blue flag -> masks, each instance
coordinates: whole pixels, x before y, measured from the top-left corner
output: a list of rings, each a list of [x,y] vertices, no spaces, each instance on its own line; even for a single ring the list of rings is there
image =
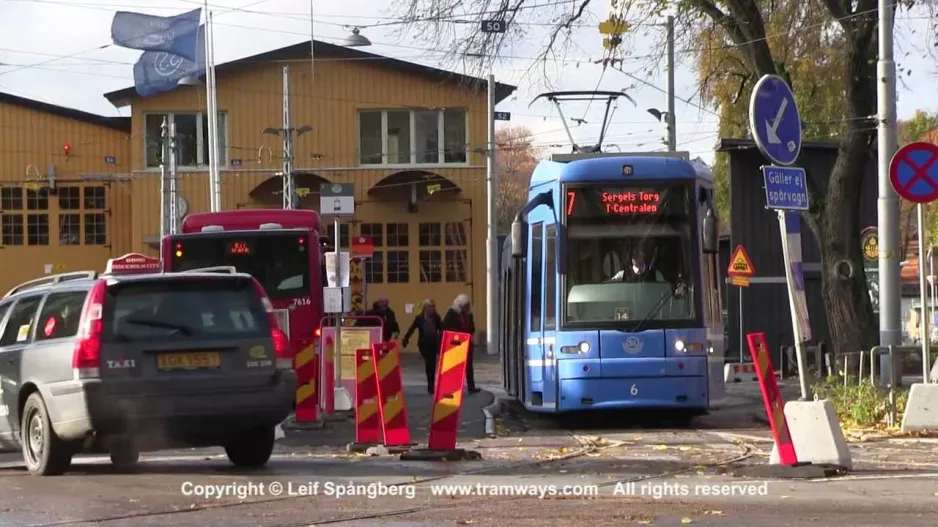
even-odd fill
[[[201,8],[186,13],[171,17],[164,17],[127,12],[117,12],[112,22],[111,34],[114,44],[122,47],[152,52],[164,52],[179,56],[191,61],[198,61],[201,47],[197,44],[200,27]]]
[[[205,74],[204,43],[204,26],[201,26],[196,40],[198,47],[198,51],[195,62],[184,57],[163,51],[145,51],[134,65],[134,75],[135,89],[139,95],[145,97],[172,90],[176,88],[181,80],[188,76],[197,76]]]

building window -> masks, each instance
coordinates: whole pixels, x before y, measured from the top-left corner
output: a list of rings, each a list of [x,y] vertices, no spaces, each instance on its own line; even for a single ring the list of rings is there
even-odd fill
[[[165,116],[169,125],[175,125],[176,167],[190,168],[207,166],[209,158],[208,117],[204,112],[193,112],[185,113],[178,113],[157,113],[145,115],[146,143],[146,155],[147,167],[160,167],[162,155],[162,123]],[[219,166],[226,166],[227,162],[226,147],[226,116],[225,112],[218,112],[218,131],[217,142],[219,158]]]
[[[77,187],[62,187],[59,189],[58,196],[59,206],[60,210],[81,210],[81,188]]]
[[[419,243],[421,247],[435,247],[441,245],[442,234],[441,233],[441,225],[438,223],[419,223]]]
[[[389,223],[387,226],[387,247],[409,247],[409,223]]]
[[[24,209],[23,193],[23,189],[18,187],[5,187],[0,189],[0,210],[5,211],[20,211]]]
[[[376,284],[384,282],[384,252],[374,252],[371,258],[362,258],[364,268],[365,280],[366,284]]]
[[[0,189],[0,225],[0,245],[5,246],[20,246],[25,244],[25,224],[23,214],[23,210],[25,205],[23,188],[17,187],[5,187]]]
[[[350,244],[350,229],[349,224],[340,224],[340,235],[339,246],[343,248],[348,248]],[[335,229],[334,225],[328,225],[327,230],[327,237],[330,245],[334,247],[335,241]]]
[[[372,241],[372,245],[375,247],[383,247],[383,225],[380,223],[364,223],[360,225],[360,236],[366,237],[370,237]]]
[[[0,188],[0,204],[2,215],[2,246],[26,245],[37,246],[49,245],[49,193],[48,188],[40,188],[36,190],[13,187]]]
[[[387,283],[409,283],[410,279],[409,274],[409,252],[405,250],[393,250],[387,252]]]
[[[21,214],[11,215],[5,213],[2,217],[2,242],[1,246],[22,246],[24,243],[24,220]]]
[[[420,250],[420,269],[421,267],[420,280],[421,283],[438,283],[442,282],[442,255],[440,250]]]
[[[384,283],[384,253],[375,249],[371,258],[363,258],[365,278],[366,283]],[[383,247],[384,242],[383,229],[383,224],[379,223],[364,223],[360,225],[360,236],[371,238],[373,247],[378,248]]]
[[[66,246],[90,245],[95,246],[107,246],[108,235],[107,186],[63,186],[58,189],[58,203],[59,209],[58,222],[58,235],[59,245]]]
[[[359,114],[360,164],[365,165],[395,165],[458,164],[467,162],[467,112],[462,107],[436,110],[363,110]]]
[[[40,246],[49,245],[49,218],[48,214],[28,214],[26,219],[27,233],[27,245],[34,246]]]
[[[445,253],[445,278],[447,282],[459,282],[464,283],[468,282],[468,238],[466,234],[466,226],[465,222],[449,222],[444,225],[444,240],[446,248]]]
[[[48,188],[42,188],[38,190],[26,190],[26,200],[27,210],[42,211],[46,211],[49,209]]]
[[[74,214],[59,214],[59,244],[67,246],[81,244],[81,215],[76,213]]]

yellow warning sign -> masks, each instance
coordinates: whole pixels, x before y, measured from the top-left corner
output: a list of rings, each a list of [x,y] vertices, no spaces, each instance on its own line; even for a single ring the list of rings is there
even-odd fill
[[[730,260],[730,264],[728,270],[728,275],[732,278],[749,278],[754,276],[756,271],[749,256],[742,245],[739,245],[734,252]]]

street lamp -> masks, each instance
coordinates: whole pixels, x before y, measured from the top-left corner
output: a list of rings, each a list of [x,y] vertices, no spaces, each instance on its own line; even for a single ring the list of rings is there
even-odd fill
[[[360,29],[357,27],[353,27],[350,34],[344,41],[342,45],[348,47],[362,47],[371,46],[372,44],[370,40],[360,34]]]
[[[672,116],[670,116],[668,112],[659,110],[655,108],[650,108],[645,110],[657,120],[664,123],[666,126],[666,130],[667,136],[663,142],[671,148],[671,141],[673,128],[671,124],[672,120]]]
[[[189,75],[182,78],[178,83],[178,85],[189,86],[201,86],[204,84],[198,76],[194,75]]]

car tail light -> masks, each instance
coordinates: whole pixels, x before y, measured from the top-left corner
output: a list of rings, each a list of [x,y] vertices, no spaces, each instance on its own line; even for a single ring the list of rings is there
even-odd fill
[[[101,341],[103,330],[103,313],[104,303],[107,291],[106,281],[100,280],[95,283],[90,292],[81,316],[77,340],[74,347],[72,365],[76,378],[95,378],[100,377]]]
[[[269,321],[276,359],[276,365],[277,369],[292,369],[293,365],[293,359],[291,355],[289,342],[286,335],[281,329],[272,304],[261,284],[254,279],[254,285],[260,297]]]

